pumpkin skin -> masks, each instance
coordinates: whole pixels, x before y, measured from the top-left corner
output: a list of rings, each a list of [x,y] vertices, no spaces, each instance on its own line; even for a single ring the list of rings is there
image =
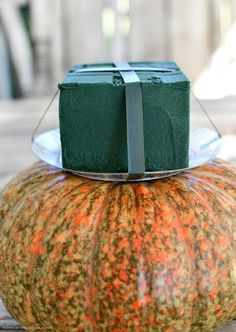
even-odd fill
[[[40,162],[18,175],[1,193],[0,206],[0,295],[9,311],[27,328],[39,328],[43,331],[106,331],[110,332],[127,331],[191,332],[210,331],[236,316],[236,169],[224,161],[216,160],[203,166],[167,179],[140,183],[120,183],[95,181],[75,176]]]

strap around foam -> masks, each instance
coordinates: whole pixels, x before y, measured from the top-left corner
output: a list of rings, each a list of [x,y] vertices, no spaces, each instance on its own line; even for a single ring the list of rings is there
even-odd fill
[[[119,68],[124,68],[124,71],[120,70],[120,73],[125,83],[126,107],[127,136],[128,165],[128,172],[131,177],[135,177],[140,176],[145,173],[145,162],[144,139],[143,116],[142,92],[140,79],[130,65],[126,62],[115,62],[114,65]]]

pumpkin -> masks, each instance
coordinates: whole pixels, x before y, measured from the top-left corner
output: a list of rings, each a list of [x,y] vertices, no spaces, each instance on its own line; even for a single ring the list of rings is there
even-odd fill
[[[170,178],[148,182],[125,183],[105,182],[97,181],[75,176],[40,162],[20,174],[8,184],[1,194],[0,205],[0,294],[7,308],[25,328],[59,331],[103,331],[114,332],[123,331],[198,332],[210,331],[236,316],[236,169],[224,161],[214,160],[205,165]]]

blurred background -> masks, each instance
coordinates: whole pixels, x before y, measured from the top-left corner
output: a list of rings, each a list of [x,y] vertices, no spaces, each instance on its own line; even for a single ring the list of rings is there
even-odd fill
[[[58,82],[62,81],[66,73],[73,64],[81,63],[122,60],[173,60],[177,62],[191,81],[193,90],[223,135],[225,148],[222,152],[221,156],[234,162],[236,158],[236,114],[235,110],[236,102],[236,0],[82,0],[0,0],[0,186],[7,182],[17,171],[31,164],[36,159],[31,152],[30,139],[32,131],[57,88]],[[55,118],[51,115],[47,120],[48,127],[52,125]],[[54,117],[58,116],[54,111]]]
[[[151,60],[168,59],[176,61],[192,81],[195,92],[201,98],[219,98],[236,93],[236,63],[236,0],[230,0],[119,0],[9,0],[0,0],[0,98],[5,99],[50,94],[71,66],[76,63],[81,63],[117,60],[123,59],[136,60]]]

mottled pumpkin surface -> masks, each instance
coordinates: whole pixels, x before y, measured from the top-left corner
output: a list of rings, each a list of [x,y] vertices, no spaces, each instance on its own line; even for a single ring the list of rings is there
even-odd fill
[[[36,164],[13,179],[3,191],[0,198],[0,295],[9,311],[26,327],[43,331],[86,331],[123,332],[127,331],[190,332],[212,331],[226,321],[236,316],[236,169],[223,161],[213,161],[206,165],[168,179],[139,183],[124,183],[100,182],[78,177],[41,163]]]

